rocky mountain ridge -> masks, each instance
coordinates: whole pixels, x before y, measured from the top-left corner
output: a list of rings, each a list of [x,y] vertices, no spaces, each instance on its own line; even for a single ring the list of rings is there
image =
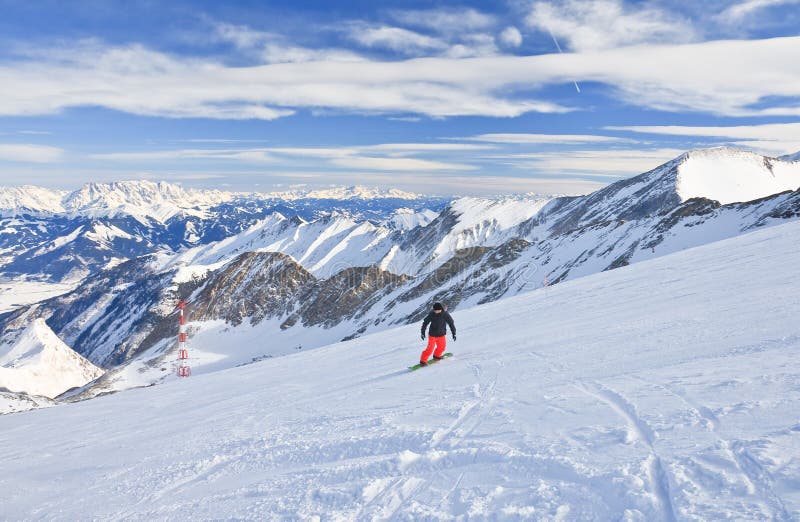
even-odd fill
[[[111,370],[96,386],[80,393],[80,397],[171,378],[170,365],[174,359],[175,305],[178,299],[188,299],[196,372],[211,371],[268,356],[276,356],[419,320],[433,300],[445,301],[452,309],[472,306],[741,234],[753,229],[800,218],[800,165],[769,158],[754,161],[752,155],[717,149],[687,153],[646,173],[610,185],[588,196],[550,199],[533,197],[465,198],[451,202],[430,222],[402,232],[332,214],[313,221],[273,213],[235,236],[177,254],[167,252],[135,259],[91,276],[72,293],[19,310],[0,318],[2,331],[10,331],[37,317],[45,318],[56,333],[92,361]],[[759,177],[783,168],[779,193],[760,198],[761,182],[735,188],[743,199],[755,195],[752,200],[724,203],[703,197],[688,197],[683,183],[688,179],[713,194],[729,194],[724,174],[737,160],[743,163],[732,179],[745,175]],[[203,346],[219,336],[232,339],[227,353],[203,353]],[[722,172],[711,171],[706,159],[722,155]],[[692,178],[706,175],[705,185]],[[695,167],[705,164],[706,174]]]

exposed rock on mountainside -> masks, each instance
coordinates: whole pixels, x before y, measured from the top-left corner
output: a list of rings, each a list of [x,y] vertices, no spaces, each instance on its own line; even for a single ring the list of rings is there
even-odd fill
[[[689,152],[644,174],[612,184],[588,196],[549,199],[533,196],[494,198],[464,198],[451,202],[433,219],[410,229],[386,227],[336,211],[315,219],[272,213],[220,242],[135,259],[88,277],[74,292],[0,316],[0,332],[15,328],[36,317],[44,318],[56,334],[96,364],[112,369],[122,363],[135,364],[139,381],[156,382],[166,376],[167,363],[175,340],[174,308],[178,299],[188,299],[193,331],[199,345],[217,335],[239,335],[242,340],[226,354],[214,354],[209,360],[229,359],[234,366],[260,357],[277,355],[419,320],[433,301],[445,301],[453,310],[491,301],[741,234],[751,229],[800,218],[800,164],[725,149]],[[113,369],[103,381],[108,389],[125,387],[131,373]],[[762,198],[762,180],[772,175],[775,194]]]

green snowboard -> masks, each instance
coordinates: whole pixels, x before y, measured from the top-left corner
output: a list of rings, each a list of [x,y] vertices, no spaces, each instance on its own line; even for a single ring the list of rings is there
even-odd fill
[[[422,364],[417,364],[408,368],[412,371],[419,369],[423,367]],[[440,361],[437,360],[433,358],[429,360],[427,365],[430,365]],[[451,357],[454,353],[448,352],[442,355],[443,358]]]

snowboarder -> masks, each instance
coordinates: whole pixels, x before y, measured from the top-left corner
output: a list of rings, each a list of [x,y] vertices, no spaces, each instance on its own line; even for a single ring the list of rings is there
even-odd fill
[[[434,359],[441,360],[445,354],[446,344],[446,326],[449,325],[453,341],[456,341],[456,328],[452,317],[445,309],[441,303],[436,302],[424,320],[421,329],[421,339],[425,341],[426,335],[426,329],[430,323],[430,328],[428,332],[428,343],[426,349],[422,352],[419,365],[426,366],[428,358],[433,354]]]

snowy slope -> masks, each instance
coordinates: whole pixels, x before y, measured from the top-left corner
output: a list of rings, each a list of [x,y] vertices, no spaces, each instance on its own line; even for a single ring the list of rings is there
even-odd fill
[[[57,404],[55,401],[45,397],[20,393],[0,391],[0,415],[53,406]]]
[[[426,225],[412,230],[393,245],[379,264],[380,268],[393,273],[414,275],[431,272],[455,256],[458,250],[481,246],[497,246],[518,235],[518,226],[537,215],[553,198],[531,195],[493,198],[464,197],[454,200],[434,219]]]
[[[18,308],[23,306],[64,294],[74,289],[75,285],[20,280],[22,281],[0,281],[0,313],[4,313]]]
[[[116,520],[281,519],[365,520],[370,519],[723,520],[790,520],[800,518],[800,389],[797,267],[800,262],[800,223],[790,223],[456,313],[459,335],[454,358],[419,372],[406,372],[421,348],[416,324],[338,344],[153,388],[133,390],[83,403],[0,417],[0,454],[14,456],[2,462],[3,515],[11,519],[70,520],[92,518]]]
[[[723,147],[689,152],[678,167],[677,191],[682,201],[697,197],[702,197],[724,204],[750,201],[789,190],[793,191],[800,188],[800,164],[768,158],[751,152]]]
[[[171,260],[167,266],[180,266],[185,267],[178,276],[177,281],[185,280],[185,274],[201,273],[209,268],[219,267],[244,252],[280,252],[291,256],[314,274],[329,276],[346,267],[371,265],[378,262],[390,248],[388,237],[391,230],[365,222],[357,222],[346,216],[336,214],[310,222],[299,219],[289,220],[277,212],[257,223],[242,233],[219,242],[191,249]]]
[[[460,249],[476,246],[492,246],[500,244],[514,235],[516,226],[535,215],[551,200],[533,195],[497,198],[460,198],[450,203],[439,216],[429,210],[416,213],[410,209],[401,209],[382,227],[337,213],[309,222],[298,219],[287,219],[277,212],[258,222],[242,233],[219,242],[190,249],[171,260],[167,267],[183,266],[177,280],[182,282],[191,275],[218,268],[244,252],[280,252],[290,256],[315,275],[329,277],[346,268],[375,265],[395,274],[419,274],[433,270],[448,260]]]
[[[796,161],[794,162],[800,161],[800,151],[797,152],[792,154],[785,155],[778,158],[779,159],[785,161]]]
[[[22,332],[4,339],[0,346],[0,388],[4,388],[12,392],[19,392],[53,398],[74,387],[80,387],[102,375],[103,371],[72,350],[54,334],[43,319],[36,319]]]
[[[410,230],[417,227],[423,227],[430,223],[438,214],[428,209],[418,212],[408,208],[400,208],[387,220],[383,224],[389,228],[400,230]]]

